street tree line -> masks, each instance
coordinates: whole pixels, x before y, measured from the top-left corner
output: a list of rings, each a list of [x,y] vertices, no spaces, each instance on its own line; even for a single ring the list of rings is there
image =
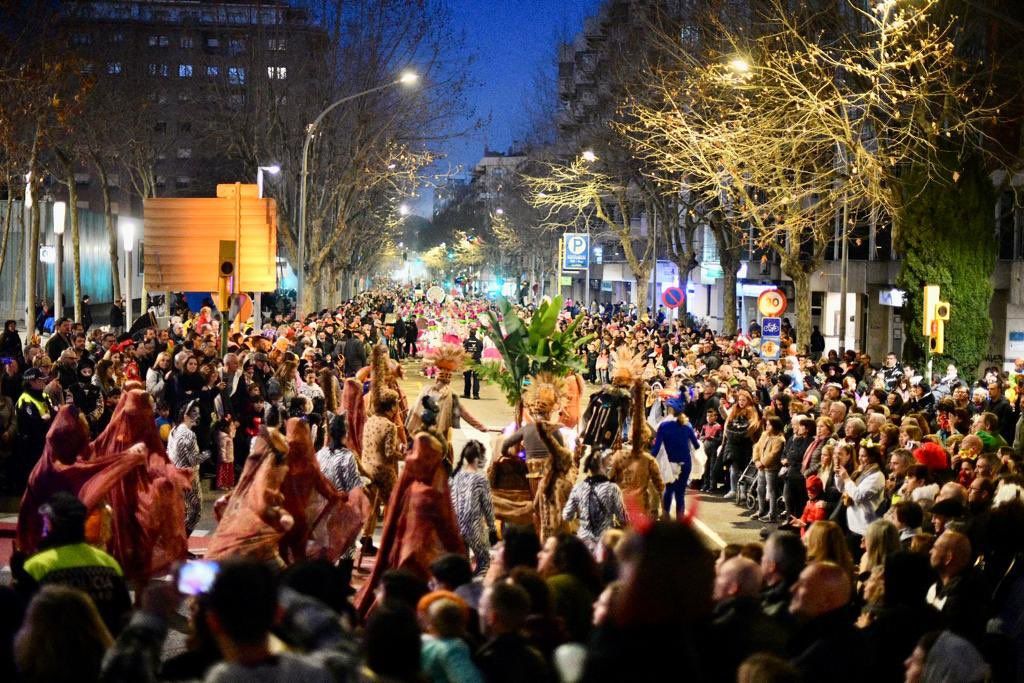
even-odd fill
[[[138,39],[131,45],[99,38],[84,45],[74,44],[70,22],[57,3],[36,1],[5,4],[0,50],[0,182],[7,192],[0,249],[0,269],[10,266],[6,240],[21,219],[11,207],[30,190],[37,199],[48,189],[68,196],[77,318],[81,296],[75,172],[93,172],[98,179],[108,233],[114,296],[120,295],[114,203],[141,211],[141,200],[172,191],[164,169],[185,137],[194,151],[197,170],[193,186],[181,194],[207,194],[217,182],[254,182],[258,166],[280,165],[280,175],[265,178],[266,194],[277,199],[280,254],[307,275],[303,311],[321,307],[336,299],[337,289],[374,272],[393,250],[401,231],[397,206],[418,191],[426,168],[436,160],[444,141],[460,132],[450,122],[465,119],[466,66],[455,57],[463,52],[444,3],[401,0],[310,0],[296,4],[310,13],[307,25],[249,26],[243,40],[232,41],[229,70],[224,56],[196,49],[185,73],[148,73],[138,52],[150,48]],[[388,87],[343,104],[324,119],[312,143],[309,165],[305,264],[298,264],[299,202],[303,143],[308,125],[333,101],[395,81],[407,68],[420,76],[416,88]],[[40,229],[38,203],[27,218],[32,250],[39,244]],[[167,110],[190,112],[189,120],[168,121]],[[34,309],[35,291],[26,295],[28,310]],[[117,53],[119,68],[109,67]],[[136,35],[128,24],[124,35]]]
[[[984,154],[989,166],[1020,163],[1020,149],[997,145],[998,131],[1019,116],[1019,82],[1007,82],[1013,63],[1001,57],[987,13],[969,12],[969,4],[948,0],[891,0],[814,4],[769,0],[733,3],[616,2],[641,15],[642,32],[609,25],[602,38],[610,54],[597,86],[610,94],[607,106],[578,125],[564,128],[556,143],[536,151],[537,164],[523,175],[529,203],[544,214],[543,224],[560,231],[588,222],[606,225],[618,238],[636,278],[639,302],[648,301],[646,284],[655,262],[651,242],[657,232],[659,252],[677,262],[681,286],[699,264],[698,239],[706,226],[714,235],[723,271],[725,333],[735,332],[736,271],[748,255],[775,262],[794,283],[798,340],[807,343],[811,326],[811,277],[823,268],[827,248],[849,237],[859,216],[892,230],[894,244],[900,249],[900,224],[907,207],[934,195],[921,190],[933,183],[954,191],[969,157]],[[637,234],[635,216],[646,215],[647,235]],[[912,171],[916,182],[903,182]]]

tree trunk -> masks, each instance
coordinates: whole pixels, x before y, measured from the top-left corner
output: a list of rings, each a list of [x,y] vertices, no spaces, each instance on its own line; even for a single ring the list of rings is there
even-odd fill
[[[791,273],[787,273],[794,282],[796,313],[796,331],[798,348],[807,349],[811,332],[811,275],[800,268]]]
[[[648,294],[650,287],[650,281],[652,268],[650,263],[646,262],[642,264],[637,262],[635,269],[633,267],[636,283],[636,298],[638,314],[640,317],[645,313],[648,306]]]
[[[0,242],[0,276],[2,274],[5,263],[9,238],[12,228],[13,220],[14,198],[13,193],[9,192],[6,204],[2,242]]]
[[[93,153],[93,161],[100,178],[105,223],[108,239],[108,254],[110,259],[111,269],[113,300],[117,300],[121,295],[121,286],[119,264],[118,238],[114,224],[111,208],[111,199],[107,181],[107,172],[99,154]]]
[[[723,270],[722,286],[723,290],[723,315],[722,331],[723,335],[728,336],[736,334],[737,328],[736,294],[737,277],[740,259],[736,258],[724,251],[720,251],[720,263]]]
[[[80,221],[77,190],[73,170],[73,166],[69,166],[68,184],[68,210],[70,219],[72,250],[73,280],[73,305],[75,322],[81,322],[82,318],[81,256]]]

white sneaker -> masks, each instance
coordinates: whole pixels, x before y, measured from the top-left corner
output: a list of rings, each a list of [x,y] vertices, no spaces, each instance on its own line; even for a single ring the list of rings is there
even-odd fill
[[[738,496],[737,495],[735,491],[728,491],[724,496],[725,499],[734,499]]]

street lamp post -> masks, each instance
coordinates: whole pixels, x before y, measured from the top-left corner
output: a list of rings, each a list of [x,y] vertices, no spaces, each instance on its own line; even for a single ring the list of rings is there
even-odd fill
[[[418,75],[412,72],[404,72],[395,80],[342,98],[332,103],[321,112],[312,123],[307,126],[303,149],[300,191],[300,210],[297,269],[296,312],[301,310],[305,284],[305,258],[307,201],[308,161],[310,147],[319,125],[325,116],[340,105],[361,97],[398,85],[412,85],[418,81]]]
[[[120,217],[118,223],[119,231],[121,235],[125,256],[125,290],[126,294],[125,323],[125,327],[130,327],[133,320],[132,313],[132,253],[134,244],[135,230],[135,220],[125,217]]]
[[[54,314],[55,320],[59,320],[63,315],[62,292],[63,246],[63,237],[65,230],[66,202],[58,201],[53,203],[52,211],[55,240],[55,268],[54,291]]]
[[[257,184],[258,198],[262,199],[264,196],[264,172],[274,175],[279,174],[281,169],[279,165],[275,164],[267,166],[258,166],[257,173]],[[253,309],[254,330],[257,332],[262,329],[262,292],[254,291]]]

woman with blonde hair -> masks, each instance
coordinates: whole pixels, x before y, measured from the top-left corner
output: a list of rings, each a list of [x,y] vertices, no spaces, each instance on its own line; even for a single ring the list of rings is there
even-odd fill
[[[36,594],[30,603],[22,626],[14,639],[14,657],[20,681],[28,683],[81,683],[98,680],[103,658],[107,649],[113,644],[113,639],[93,603],[86,594],[76,589],[60,585],[46,585]]]
[[[741,389],[736,392],[736,402],[729,410],[724,426],[725,438],[723,448],[724,462],[729,465],[730,489],[725,495],[725,499],[736,498],[738,478],[752,458],[753,448],[761,429],[760,417],[753,397],[749,391]]]
[[[862,588],[874,569],[878,567],[883,567],[889,555],[901,550],[900,538],[899,533],[894,524],[884,519],[878,519],[869,524],[862,538],[861,546],[864,551],[860,559],[859,578]]]
[[[819,521],[813,523],[804,538],[804,542],[807,549],[807,562],[828,561],[840,565],[849,575],[852,582],[855,577],[855,568],[844,533],[837,523],[830,521]]]

